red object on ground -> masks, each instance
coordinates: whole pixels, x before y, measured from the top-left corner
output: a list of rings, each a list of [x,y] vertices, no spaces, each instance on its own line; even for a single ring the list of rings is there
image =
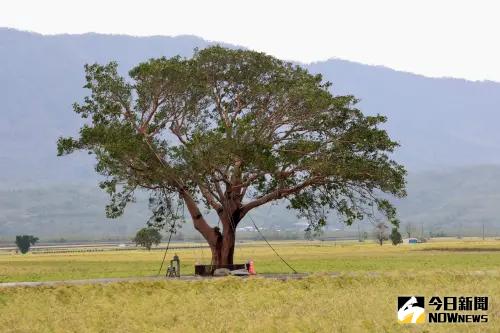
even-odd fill
[[[255,275],[256,273],[254,263],[253,259],[252,261],[251,259],[248,263],[248,271],[250,275]]]

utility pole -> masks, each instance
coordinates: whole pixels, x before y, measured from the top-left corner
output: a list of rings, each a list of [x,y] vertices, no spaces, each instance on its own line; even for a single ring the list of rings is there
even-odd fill
[[[482,238],[484,242],[485,239],[485,224],[483,220],[482,225]]]

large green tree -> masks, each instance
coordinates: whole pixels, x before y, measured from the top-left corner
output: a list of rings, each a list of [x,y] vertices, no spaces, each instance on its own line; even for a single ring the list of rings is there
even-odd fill
[[[211,246],[213,263],[220,265],[233,263],[236,225],[253,209],[280,200],[288,202],[288,206],[310,221],[309,230],[316,230],[325,225],[328,213],[335,210],[348,225],[358,219],[369,218],[378,212],[397,225],[395,208],[385,199],[390,194],[400,197],[405,195],[405,169],[389,158],[397,145],[380,126],[386,119],[382,115],[366,116],[356,107],[357,99],[352,96],[336,96],[329,92],[330,83],[323,81],[321,75],[312,75],[301,67],[264,54],[245,50],[234,50],[216,46],[197,51],[189,60],[180,57],[151,59],[130,70],[128,79],[118,75],[116,63],[86,65],[86,86],[91,91],[81,104],[74,104],[74,110],[84,118],[84,123],[77,138],[59,138],[58,155],[64,155],[80,149],[96,156],[96,171],[107,178],[100,185],[112,196],[106,211],[109,217],[120,216],[127,204],[134,200],[134,190],[143,189],[150,191],[152,214],[149,224],[160,227],[182,218],[177,209],[181,204],[186,206],[195,227]],[[220,219],[222,230],[209,224],[200,210],[202,204],[215,211]]]

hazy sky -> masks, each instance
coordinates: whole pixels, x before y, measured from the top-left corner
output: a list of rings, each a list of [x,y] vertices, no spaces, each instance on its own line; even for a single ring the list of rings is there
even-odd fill
[[[40,32],[45,34],[94,32],[139,35],[170,35],[193,34],[207,39],[237,44],[265,52],[285,59],[309,62],[336,57],[369,64],[375,64],[431,76],[449,76],[479,80],[486,79],[500,81],[500,0],[464,0],[410,0],[280,1],[265,0],[239,1],[235,0],[207,1],[179,0],[175,1],[145,0],[138,1],[96,0],[0,0],[0,26]]]

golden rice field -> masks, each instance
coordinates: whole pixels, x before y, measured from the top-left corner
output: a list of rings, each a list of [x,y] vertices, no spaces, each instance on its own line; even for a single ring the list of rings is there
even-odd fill
[[[499,269],[500,257],[500,240],[478,241],[454,241],[434,241],[423,244],[394,246],[387,244],[381,247],[371,242],[362,243],[354,242],[307,242],[303,241],[273,242],[274,247],[298,272],[415,272],[445,269],[459,271],[494,270]],[[0,254],[0,282],[23,281],[42,281],[110,277],[151,276],[157,274],[163,257],[163,251],[143,251],[119,251],[49,254]],[[254,243],[237,245],[235,262],[246,262],[249,258],[253,259],[258,273],[287,273],[291,270],[263,243]],[[169,250],[167,259],[171,259],[174,253],[178,254],[181,260],[181,273],[193,275],[195,262],[210,264],[210,254],[208,249]]]
[[[281,242],[272,244],[299,272],[315,272],[306,279],[283,281],[256,277],[244,279],[234,277],[195,281],[158,281],[27,288],[21,287],[0,289],[0,332],[500,332],[500,240],[474,241],[432,241],[425,244],[381,247],[372,243]],[[156,274],[163,254],[159,251],[122,251],[116,252],[57,254],[0,255],[0,273],[2,281],[34,281],[107,277],[146,276]],[[485,324],[400,324],[396,322],[397,295],[486,295],[490,297],[489,322]],[[238,246],[237,253],[238,261],[255,260],[258,273],[287,272],[287,267],[278,260],[270,249],[259,243],[251,246]],[[208,261],[208,252],[203,253],[198,249],[177,251],[183,264],[182,269],[185,274],[191,273],[194,262]],[[326,272],[337,272],[335,277]]]

